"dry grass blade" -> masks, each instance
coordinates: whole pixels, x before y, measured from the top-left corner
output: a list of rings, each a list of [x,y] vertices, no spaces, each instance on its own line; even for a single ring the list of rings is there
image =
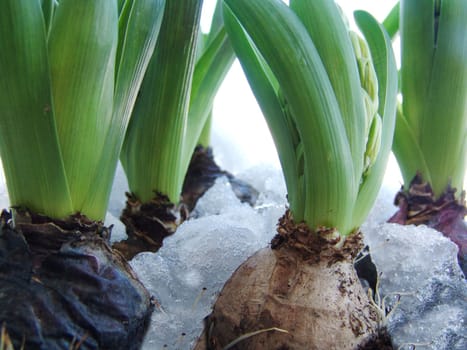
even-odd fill
[[[14,348],[10,338],[6,330],[5,324],[3,324],[1,329],[0,336],[0,350],[14,350]],[[24,345],[20,348],[23,349]]]
[[[276,327],[272,327],[270,328],[264,329],[253,332],[247,333],[237,338],[224,347],[223,350],[227,350],[232,348],[234,346],[242,341],[255,336],[266,332],[275,331],[283,333],[290,333],[286,330],[284,330]]]
[[[69,350],[79,350],[84,342],[89,336],[89,335],[90,334],[86,333],[80,338],[79,338],[75,336],[72,341],[69,347]]]

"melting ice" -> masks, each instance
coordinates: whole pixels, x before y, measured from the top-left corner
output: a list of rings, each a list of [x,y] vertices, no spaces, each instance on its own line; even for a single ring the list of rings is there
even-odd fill
[[[218,179],[215,184],[199,201],[195,210],[196,219],[188,220],[182,224],[174,235],[165,239],[163,247],[156,254],[148,253],[140,254],[134,258],[131,264],[160,305],[154,312],[149,332],[144,345],[144,349],[190,349],[203,327],[203,318],[208,315],[218,293],[225,282],[239,265],[257,250],[267,245],[275,233],[275,225],[279,217],[285,210],[285,189],[282,182],[272,185],[274,174],[269,174],[270,188],[276,191],[267,190],[268,184],[264,184],[257,208],[253,208],[239,201],[232,192],[230,185],[225,178]],[[277,195],[277,191],[281,191],[282,202],[270,200]]]
[[[399,302],[388,319],[388,325],[395,347],[402,350],[406,349],[461,350],[467,349],[467,282],[457,262],[457,246],[438,232],[425,226],[406,226],[384,223],[388,216],[391,198],[384,187],[377,203],[362,229],[367,243],[370,247],[372,259],[381,275],[380,284],[380,294],[390,303],[400,298]]]

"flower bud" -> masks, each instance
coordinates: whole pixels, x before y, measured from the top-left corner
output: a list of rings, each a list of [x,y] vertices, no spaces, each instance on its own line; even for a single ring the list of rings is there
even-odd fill
[[[380,115],[376,114],[372,121],[368,136],[364,158],[364,167],[363,174],[365,175],[376,160],[381,146],[382,122]]]
[[[381,118],[378,114],[379,103],[378,94],[378,82],[371,55],[368,45],[364,39],[359,36],[356,32],[350,31],[349,34],[354,50],[362,89],[361,93],[363,100],[365,112],[365,116],[366,148],[364,158],[363,174],[365,175],[376,160],[381,144],[381,127],[382,123]]]

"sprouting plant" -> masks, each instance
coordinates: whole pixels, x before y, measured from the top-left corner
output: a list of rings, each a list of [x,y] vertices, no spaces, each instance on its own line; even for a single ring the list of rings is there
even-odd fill
[[[184,179],[193,152],[200,139],[204,142],[209,138],[202,132],[208,133],[209,127],[208,120],[216,93],[229,69],[234,58],[234,54],[221,20],[221,12],[216,10],[210,34],[203,36],[199,32],[199,22],[202,0],[191,0],[181,3],[177,0],[169,0],[167,4],[161,38],[149,65],[135,108],[127,134],[121,158],[129,183],[130,190],[143,204],[153,198],[156,191],[166,195],[172,203],[178,204]]]
[[[438,197],[450,186],[458,190],[457,197],[461,195],[466,170],[467,150],[467,61],[467,2],[460,0],[433,0],[421,2],[410,0],[401,0],[400,6],[401,67],[400,72],[400,91],[402,100],[398,109],[393,149],[401,170],[406,190],[416,174],[420,173],[424,180],[428,182],[433,190],[434,196]]]
[[[155,45],[161,23],[164,1],[101,1],[93,3],[65,0],[23,1],[6,1],[0,15],[0,113],[0,149],[11,205],[23,207],[58,219],[79,212],[95,220],[102,220],[105,214],[114,174],[132,108],[145,70]],[[123,7],[119,17],[118,4]]]
[[[289,204],[295,220],[299,222],[303,220],[311,227],[337,227],[341,235],[349,235],[362,223],[372,205],[380,186],[391,146],[394,123],[396,87],[396,67],[390,44],[376,22],[366,13],[357,11],[355,17],[367,40],[363,40],[355,33],[350,33],[341,20],[337,31],[332,27],[312,25],[326,20],[338,22],[339,12],[334,12],[331,18],[323,16],[309,17],[309,13],[323,13],[322,7],[336,6],[325,1],[292,1],[288,12],[275,2],[260,2],[226,1],[225,20],[234,48],[267,121],[277,148],[287,186]]]
[[[373,204],[380,187],[391,147],[395,120],[397,85],[397,71],[390,40],[381,25],[368,13],[357,10],[355,18],[365,39],[350,31],[334,1],[322,0],[292,0],[288,6],[279,0],[224,0],[224,22],[235,51],[270,129],[279,157],[287,188],[289,208],[280,220],[270,247],[260,250],[241,265],[225,285],[207,322],[208,341],[218,347],[224,347],[244,335],[273,326],[290,333],[275,332],[261,333],[242,341],[245,349],[264,347],[303,348],[350,348],[379,331],[375,320],[369,316],[373,311],[357,279],[352,262],[361,247],[359,228]],[[369,325],[364,329],[355,324]],[[339,331],[333,326],[339,321]],[[332,331],[332,340],[326,336]]]

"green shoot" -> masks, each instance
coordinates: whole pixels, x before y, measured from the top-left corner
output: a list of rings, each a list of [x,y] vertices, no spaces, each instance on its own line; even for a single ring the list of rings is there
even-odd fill
[[[296,222],[305,221],[311,228],[328,227],[337,228],[340,234],[347,235],[355,231],[364,220],[375,199],[381,183],[390,149],[394,126],[397,85],[397,72],[389,38],[382,28],[368,13],[356,12],[356,20],[366,38],[366,42],[350,34],[334,2],[322,0],[312,1],[292,0],[289,7],[281,1],[271,0],[256,2],[245,0],[225,0],[224,11],[225,24],[234,48],[267,121],[277,148],[287,186],[290,209]]]
[[[176,0],[168,0],[166,6],[161,34],[138,97],[126,137],[121,159],[128,179],[130,190],[141,202],[147,202],[154,197],[156,191],[167,195],[172,203],[178,203],[184,179],[193,152],[200,139],[208,141],[209,124],[207,125],[215,95],[234,58],[234,54],[217,10],[210,33],[202,39],[199,29],[199,22],[202,0],[189,0],[182,4]]]
[[[56,218],[63,218],[78,211],[95,220],[102,220],[105,214],[112,181],[130,112],[159,31],[164,0],[126,0],[124,6],[122,1],[112,0],[88,2],[70,0],[50,1],[6,0],[0,15],[0,109],[0,151],[12,206],[20,206]],[[119,18],[119,5],[125,7],[127,16]]]
[[[421,2],[410,0],[402,0],[400,6],[401,66],[401,87],[402,103],[398,110],[393,150],[400,166],[405,185],[408,186],[418,171],[426,182],[431,184],[435,196],[440,196],[449,184],[458,190],[458,195],[462,192],[467,160],[467,35],[467,2],[461,0],[429,1]]]

